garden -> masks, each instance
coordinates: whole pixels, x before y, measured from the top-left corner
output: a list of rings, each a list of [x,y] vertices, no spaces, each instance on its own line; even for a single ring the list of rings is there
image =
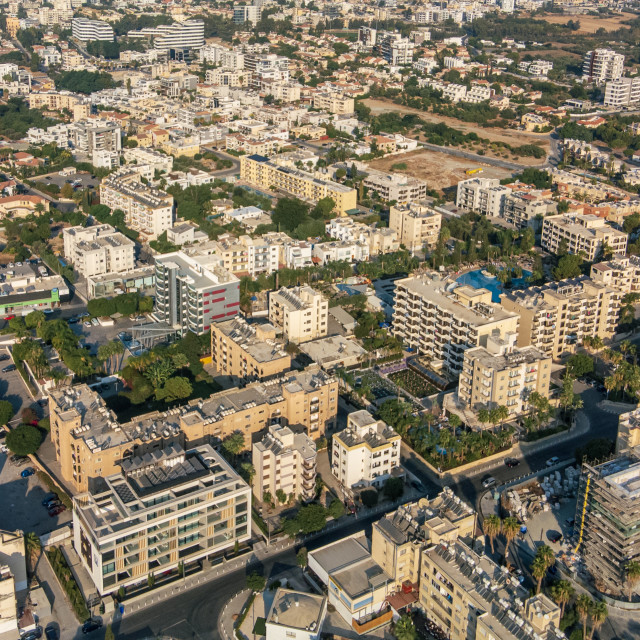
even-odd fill
[[[359,394],[365,397],[371,402],[375,402],[387,397],[397,395],[394,386],[387,380],[378,375],[374,370],[364,370],[362,371],[356,371],[353,373],[355,380],[354,390]]]
[[[64,555],[58,547],[53,546],[45,552],[53,570],[66,594],[72,606],[74,612],[77,618],[81,623],[89,617],[90,613],[87,607],[83,596],[75,579]]]
[[[389,374],[388,377],[393,383],[416,398],[422,398],[438,392],[436,388],[424,378],[414,371],[408,368],[397,372]]]

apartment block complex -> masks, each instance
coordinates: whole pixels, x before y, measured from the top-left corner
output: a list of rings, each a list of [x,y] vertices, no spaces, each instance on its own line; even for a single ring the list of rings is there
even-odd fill
[[[212,363],[219,374],[233,376],[243,381],[269,380],[291,369],[291,355],[284,351],[284,344],[276,339],[276,329],[270,324],[248,324],[242,317],[238,316],[230,320],[225,320],[211,325],[211,341]]]
[[[580,277],[575,279],[552,283],[539,287],[534,287],[521,291],[513,291],[501,295],[501,304],[504,309],[519,314],[520,318],[518,330],[518,348],[533,346],[556,360],[567,354],[572,353],[585,336],[598,336],[604,340],[613,337],[616,329],[623,294],[607,286],[595,282],[586,277]]]
[[[417,201],[412,201],[404,205],[395,205],[390,208],[389,228],[396,233],[399,243],[412,253],[426,247],[431,248],[437,243],[441,229],[442,215],[426,204],[421,204]]]
[[[156,256],[155,262],[156,272],[156,280],[155,311],[158,319],[166,323],[181,334],[191,331],[200,334],[210,329],[212,323],[230,318],[237,315],[240,303],[239,280],[235,276],[219,266],[209,264],[204,259],[199,260],[180,251]]]
[[[135,268],[135,243],[108,224],[101,224],[88,227],[77,226],[63,229],[64,254],[66,259],[71,262],[76,270],[86,278],[105,274],[130,271]]]
[[[636,292],[640,291],[640,258],[634,255],[626,256],[617,255],[611,260],[604,262],[597,263],[592,265],[590,276],[593,281],[624,293]]]
[[[100,185],[100,202],[113,210],[119,209],[124,212],[127,226],[140,233],[142,239],[146,241],[155,239],[173,225],[173,207],[174,201],[171,195],[142,183],[140,173],[131,167],[127,167],[109,175]]]
[[[326,336],[328,323],[328,302],[321,293],[317,292],[309,286],[299,286],[301,287],[284,288],[269,293],[269,321],[281,329],[288,341],[295,343],[300,343]]]
[[[333,92],[318,92],[313,95],[313,107],[320,110],[339,115],[349,115],[354,113],[354,98]]]
[[[400,463],[400,453],[401,437],[394,429],[382,421],[375,420],[367,410],[360,410],[349,414],[346,429],[334,435],[332,443],[331,466],[332,473],[347,490],[355,486],[370,486],[381,488],[389,477],[403,475]]]
[[[477,346],[485,346],[490,335],[497,331],[502,334],[518,331],[518,315],[492,302],[490,290],[461,286],[447,292],[445,284],[437,276],[412,277],[397,281],[393,325],[393,334],[402,338],[406,349],[409,345],[420,354],[432,357],[432,367],[441,367],[455,375],[461,370],[466,349]]]
[[[176,444],[164,449],[157,449],[143,456],[133,456],[123,461],[119,473],[103,477],[97,490],[75,496],[73,515],[74,544],[100,595],[116,592],[119,588],[147,582],[148,576],[178,569],[180,563],[186,568],[199,560],[216,555],[251,537],[251,490],[230,465],[209,444],[186,450]]]
[[[253,444],[252,453],[252,461],[255,471],[253,479],[253,488],[255,496],[261,501],[267,491],[275,502],[279,502],[278,496],[282,493],[288,498],[310,500],[315,494],[317,452],[315,443],[306,433],[296,433],[288,427],[279,425],[272,425],[263,439]]]
[[[241,178],[255,185],[268,189],[275,188],[305,200],[316,202],[326,197],[334,199],[336,211],[343,215],[348,211],[355,208],[357,203],[357,197],[356,190],[327,179],[322,175],[300,170],[286,164],[280,165],[274,160],[258,155],[240,157],[240,172]]]
[[[541,243],[543,248],[552,253],[557,253],[561,245],[565,244],[568,252],[574,254],[584,253],[585,260],[592,262],[598,257],[606,246],[612,249],[614,253],[624,255],[626,252],[628,235],[608,225],[604,219],[595,215],[573,214],[561,214],[544,218]]]
[[[413,177],[400,174],[388,174],[383,172],[367,169],[367,176],[364,180],[364,186],[374,192],[377,192],[381,198],[390,202],[394,201],[399,204],[403,204],[424,199],[427,194],[427,183],[419,179]]]
[[[548,398],[552,358],[534,347],[516,348],[515,343],[517,337],[515,333],[503,336],[493,335],[488,338],[486,347],[476,347],[465,351],[462,371],[459,379],[458,400],[466,408],[476,411],[481,408],[493,408],[497,406],[506,406],[511,415],[519,415],[528,409],[528,399],[531,393],[536,392]]]
[[[579,548],[587,568],[593,577],[599,590],[618,595],[626,592],[626,566],[631,561],[637,561],[640,557],[640,459],[635,449],[601,464],[583,464],[576,510],[576,529],[579,533]],[[637,421],[637,412],[633,420]]]
[[[368,245],[368,255],[373,256],[393,252],[399,249],[398,235],[393,229],[383,227],[378,228],[374,225],[366,225],[362,223],[355,222],[353,219],[345,217],[331,219],[326,225],[326,231],[329,236],[345,242],[358,243],[362,243]]]
[[[513,191],[505,195],[502,213],[499,217],[509,224],[513,225],[519,229],[530,227],[538,230],[540,226],[540,220],[549,214],[557,212],[557,204],[554,200],[550,198],[550,192],[546,191],[529,191]]]
[[[117,473],[121,461],[134,455],[140,456],[174,444],[187,445],[216,444],[235,431],[243,432],[247,446],[272,424],[299,425],[314,440],[336,424],[338,387],[337,379],[313,366],[302,372],[287,374],[276,380],[218,392],[207,399],[196,400],[164,412],[153,412],[137,417],[126,423],[120,423],[98,394],[85,385],[50,391],[49,402],[52,440],[63,478],[77,492],[92,490],[96,479]]]
[[[114,41],[114,33],[113,29],[109,23],[101,21],[79,17],[73,19],[71,24],[72,30],[72,37],[83,42],[96,41]]]
[[[492,217],[499,217],[503,211],[504,199],[510,192],[509,188],[500,184],[499,179],[479,178],[473,178],[458,182],[456,197],[456,207],[470,211],[474,211]]]
[[[609,80],[616,80],[622,77],[624,72],[624,55],[619,54],[612,50],[599,48],[586,53],[583,64],[583,76],[590,82],[594,82],[598,84],[602,84]]]
[[[613,108],[620,108],[635,104],[640,102],[640,78],[636,77],[632,78],[623,77],[615,80],[611,80],[607,82],[605,88],[604,105]]]

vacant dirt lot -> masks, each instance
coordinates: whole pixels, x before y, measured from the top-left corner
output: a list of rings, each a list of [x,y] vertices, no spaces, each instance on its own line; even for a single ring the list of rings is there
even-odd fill
[[[595,33],[600,27],[608,31],[614,31],[627,25],[621,24],[625,21],[634,19],[637,15],[629,13],[622,13],[612,17],[604,18],[596,16],[586,15],[578,15],[574,16],[558,14],[542,16],[535,16],[536,19],[540,19],[553,24],[567,24],[569,20],[579,21],[580,25],[580,29],[575,33],[584,34]]]
[[[501,179],[512,175],[509,170],[499,168],[456,157],[443,153],[423,149],[400,155],[377,159],[368,164],[375,169],[389,172],[392,166],[401,163],[406,164],[406,169],[397,170],[398,172],[424,180],[428,183],[429,187],[440,190],[455,185],[460,181],[475,176]],[[464,171],[482,166],[483,172],[478,174],[468,175]]]

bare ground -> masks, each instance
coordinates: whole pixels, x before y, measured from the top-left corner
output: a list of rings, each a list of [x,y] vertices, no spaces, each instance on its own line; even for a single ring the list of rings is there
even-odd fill
[[[576,15],[554,14],[542,16],[535,16],[535,19],[543,20],[549,23],[565,25],[570,20],[579,21],[580,25],[580,29],[574,33],[579,34],[588,34],[595,33],[598,29],[602,28],[606,31],[615,31],[621,28],[628,28],[623,22],[637,18],[636,14],[628,13],[622,13],[612,17],[603,17],[588,15]]]

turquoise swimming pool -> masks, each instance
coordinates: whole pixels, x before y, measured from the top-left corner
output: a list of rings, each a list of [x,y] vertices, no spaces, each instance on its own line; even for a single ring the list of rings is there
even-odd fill
[[[496,277],[491,278],[483,275],[482,270],[478,269],[462,275],[456,281],[461,284],[469,285],[475,288],[485,288],[491,291],[492,295],[492,299],[495,303],[500,301],[500,294],[504,292],[503,286]],[[524,289],[527,285],[527,278],[531,275],[530,271],[523,270],[523,276],[520,278],[513,279],[511,285],[508,290],[513,289]]]

